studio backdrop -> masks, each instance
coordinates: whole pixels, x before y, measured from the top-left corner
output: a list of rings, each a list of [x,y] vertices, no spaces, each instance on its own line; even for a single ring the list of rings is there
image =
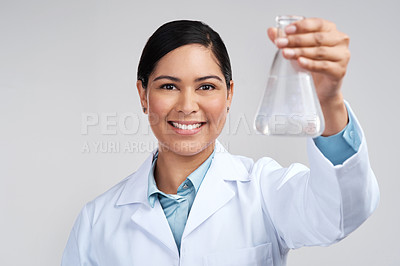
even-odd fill
[[[349,35],[352,56],[342,88],[346,100],[350,103],[364,130],[367,139],[371,164],[380,185],[381,199],[378,209],[358,230],[339,243],[327,248],[304,248],[290,252],[288,262],[290,266],[322,265],[327,266],[400,266],[399,224],[400,220],[399,201],[400,176],[398,171],[400,94],[398,78],[400,55],[398,47],[400,40],[397,27],[399,3],[391,0],[371,1],[340,0],[330,1],[311,0],[243,1],[214,0],[194,1],[79,0],[59,1],[0,0],[0,266],[50,266],[59,265],[69,233],[82,206],[136,170],[158,143],[152,134],[146,117],[142,112],[136,88],[136,71],[141,52],[148,38],[159,26],[168,21],[179,19],[202,20],[219,32],[228,49],[231,59],[235,92],[228,120],[219,139],[229,152],[258,159],[264,156],[272,157],[285,167],[294,162],[308,164],[304,138],[269,137],[257,134],[252,127],[257,106],[267,83],[268,73],[276,48],[268,39],[267,28],[275,25],[275,16],[285,14],[319,17],[335,22],[339,30]]]

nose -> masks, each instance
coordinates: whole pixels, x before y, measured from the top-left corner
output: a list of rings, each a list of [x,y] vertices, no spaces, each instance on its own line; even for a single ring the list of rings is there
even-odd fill
[[[197,96],[193,90],[190,89],[180,90],[178,101],[176,105],[176,111],[185,115],[189,115],[189,114],[197,112],[199,108]]]

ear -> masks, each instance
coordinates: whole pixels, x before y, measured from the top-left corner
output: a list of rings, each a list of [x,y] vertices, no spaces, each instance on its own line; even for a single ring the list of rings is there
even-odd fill
[[[230,108],[233,96],[234,88],[234,84],[233,80],[231,80],[229,85],[227,98],[227,109],[229,110]]]
[[[143,86],[143,84],[141,80],[138,80],[136,84],[137,86],[138,93],[140,98],[141,105],[144,113],[147,114],[148,114],[148,106],[147,95],[147,91]]]

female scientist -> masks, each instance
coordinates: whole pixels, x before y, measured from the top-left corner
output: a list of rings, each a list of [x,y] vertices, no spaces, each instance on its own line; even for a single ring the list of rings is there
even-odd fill
[[[287,37],[276,39],[276,29],[268,29],[268,35],[283,52],[285,58],[295,60],[304,68],[312,72],[326,124],[323,137],[307,140],[310,168],[296,163],[285,169],[271,158],[263,158],[257,161],[228,153],[216,139],[223,128],[230,108],[234,90],[228,53],[219,35],[204,23],[196,21],[175,21],[164,24],[149,38],[139,62],[137,86],[143,111],[147,114],[152,130],[158,141],[158,149],[151,154],[137,171],[106,192],[84,206],[71,232],[62,260],[63,266],[92,265],[118,266],[179,265],[186,266],[207,265],[253,265],[284,266],[289,250],[305,246],[326,246],[341,240],[363,223],[375,209],[379,200],[379,192],[376,179],[370,167],[365,139],[361,128],[350,108],[344,101],[340,89],[350,56],[348,49],[349,38],[337,30],[333,23],[321,19],[311,18],[296,22],[286,27]]]

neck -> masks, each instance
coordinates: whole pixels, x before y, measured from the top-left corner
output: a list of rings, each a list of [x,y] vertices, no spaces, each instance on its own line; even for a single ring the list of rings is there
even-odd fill
[[[186,156],[177,154],[169,150],[165,149],[159,149],[158,159],[157,160],[154,173],[155,180],[158,188],[161,191],[168,194],[176,194],[179,187],[181,183],[209,157],[212,153],[215,146],[215,142],[200,152],[194,155]]]

